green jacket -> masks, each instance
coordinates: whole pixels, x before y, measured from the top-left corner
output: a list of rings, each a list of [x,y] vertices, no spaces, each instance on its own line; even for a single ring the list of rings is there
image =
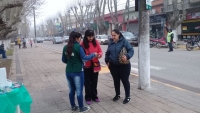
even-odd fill
[[[89,60],[90,60],[95,57],[95,54],[93,54],[86,56],[84,51],[80,44],[77,42],[74,43],[74,44],[72,53],[70,59],[67,55],[67,46],[64,46],[62,54],[62,62],[66,63],[67,64],[66,68],[66,72],[71,73],[79,72],[83,71],[83,66],[84,62],[88,61]]]

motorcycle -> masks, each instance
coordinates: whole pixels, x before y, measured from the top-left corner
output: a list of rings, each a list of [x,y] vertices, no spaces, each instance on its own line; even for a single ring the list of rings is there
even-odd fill
[[[163,38],[158,39],[160,38],[152,39],[154,38],[150,38],[150,48],[154,47],[155,46],[156,46],[159,41],[164,40],[165,37],[161,37]]]
[[[155,45],[156,47],[157,41],[159,39],[154,39],[150,38],[150,48],[154,47]]]
[[[163,47],[168,48],[169,46],[166,40],[166,38],[162,38],[162,40],[160,40],[157,42],[156,47],[159,49]],[[173,41],[172,45],[175,50],[177,47],[177,46],[176,42]]]
[[[186,49],[189,51],[193,50],[194,48],[199,47],[200,50],[200,44],[198,39],[196,38],[195,38],[193,39],[184,40],[184,41],[186,45]]]

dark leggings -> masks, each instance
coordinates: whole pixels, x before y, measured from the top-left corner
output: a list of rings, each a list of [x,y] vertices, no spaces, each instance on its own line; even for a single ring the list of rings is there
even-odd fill
[[[129,78],[130,74],[131,66],[130,64],[122,65],[117,65],[110,63],[110,67],[109,65],[110,71],[111,73],[114,81],[115,93],[116,91],[116,96],[120,95],[120,79],[122,82],[125,90],[126,98],[129,97],[130,97],[130,85]]]
[[[98,78],[99,73],[97,71],[95,74],[93,68],[85,68],[84,70],[85,84],[85,100],[87,101],[94,100],[98,98],[97,94],[98,94],[97,90]]]

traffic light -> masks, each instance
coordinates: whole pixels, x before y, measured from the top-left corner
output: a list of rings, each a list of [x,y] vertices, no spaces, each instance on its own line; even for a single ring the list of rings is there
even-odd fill
[[[139,3],[137,2],[140,0],[135,0],[135,11],[138,11],[138,7]]]
[[[151,10],[152,9],[152,4],[151,3],[152,1],[151,0],[144,0],[146,2],[146,5],[144,4],[145,6],[143,6],[143,4],[140,4],[141,2],[139,0],[135,0],[135,11],[139,11],[139,3],[141,8],[141,5],[144,7],[146,7],[146,10]],[[140,3],[139,2],[140,2]]]

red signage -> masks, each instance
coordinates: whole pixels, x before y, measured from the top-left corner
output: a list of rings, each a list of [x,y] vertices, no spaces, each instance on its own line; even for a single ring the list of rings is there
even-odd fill
[[[200,19],[200,12],[195,12],[197,13],[188,13],[186,16],[187,21],[188,20],[193,19]]]

